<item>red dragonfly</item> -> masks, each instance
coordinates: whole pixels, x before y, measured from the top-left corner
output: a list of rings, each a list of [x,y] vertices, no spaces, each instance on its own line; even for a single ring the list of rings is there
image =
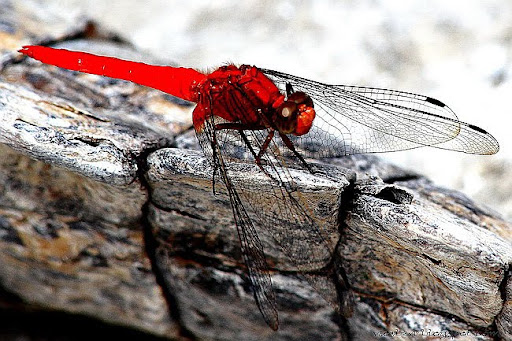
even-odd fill
[[[460,121],[449,107],[434,98],[406,92],[375,88],[325,84],[279,72],[247,65],[225,65],[207,74],[188,68],[150,65],[90,54],[40,46],[25,46],[19,52],[46,63],[73,70],[127,80],[156,89],[197,104],[193,112],[193,124],[202,148],[214,168],[214,175],[220,176],[228,191],[244,259],[253,288],[257,304],[267,324],[276,331],[278,327],[278,316],[274,294],[262,244],[258,236],[257,228],[267,230],[300,271],[306,271],[327,265],[333,254],[333,246],[328,242],[304,201],[297,197],[289,166],[301,168],[313,173],[312,167],[306,162],[306,158],[336,157],[360,153],[388,152],[428,146],[474,154],[495,154],[499,148],[497,141],[483,129]],[[251,188],[237,175],[230,170],[230,162],[255,162],[271,184],[264,197],[257,189]],[[269,212],[255,209],[266,205],[271,208]],[[281,227],[285,221],[288,228]]]

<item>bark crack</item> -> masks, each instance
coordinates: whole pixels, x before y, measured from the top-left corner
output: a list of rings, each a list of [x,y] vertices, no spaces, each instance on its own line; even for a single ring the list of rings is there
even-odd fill
[[[470,329],[473,329],[473,331],[488,335],[498,335],[498,332],[495,323],[488,327],[482,327],[474,325],[468,322],[457,316],[441,310],[427,308],[421,305],[405,301],[391,297],[381,296],[364,292],[363,291],[353,290],[357,295],[364,299],[368,299],[376,301],[381,305],[381,309],[385,310],[387,316],[389,315],[388,311],[389,311],[392,305],[401,306],[413,309],[419,311],[426,312],[441,316],[449,320],[455,321],[465,325]]]
[[[145,176],[148,169],[147,159],[149,155],[157,150],[166,147],[154,147],[143,150],[135,159],[137,164],[137,176],[143,188],[147,191],[148,199],[142,206],[141,224],[143,229],[143,234],[145,251],[150,261],[152,271],[155,277],[157,284],[161,290],[168,307],[170,317],[179,327],[179,335],[185,340],[196,340],[195,335],[185,327],[182,317],[178,301],[176,297],[166,283],[164,273],[160,267],[157,258],[157,254],[158,244],[153,231],[149,218],[149,210],[150,204],[153,204],[151,187]]]

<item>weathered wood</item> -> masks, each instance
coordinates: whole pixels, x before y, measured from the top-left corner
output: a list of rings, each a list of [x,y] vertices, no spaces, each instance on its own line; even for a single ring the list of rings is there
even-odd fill
[[[262,320],[251,293],[228,200],[219,178],[212,194],[212,171],[201,152],[167,147],[176,146],[198,148],[190,130],[190,106],[157,92],[125,82],[78,74],[24,60],[16,65],[14,51],[3,55],[0,82],[0,284],[7,291],[20,297],[26,306],[92,316],[108,322],[128,326],[171,339],[190,335],[206,339],[399,339],[409,340],[439,336],[452,336],[469,340],[511,339],[511,300],[512,228],[499,215],[472,202],[462,194],[435,186],[424,178],[388,164],[371,155],[325,160],[332,165],[321,165],[330,177],[293,172],[300,192],[309,200],[308,206],[324,222],[325,232],[337,246],[332,266],[342,269],[355,298],[353,315],[347,319],[338,315],[332,304],[345,295],[336,277],[324,272],[312,273],[313,279],[298,275],[293,264],[265,232],[260,230],[277,296],[281,324],[278,332],[271,331]],[[266,180],[254,165],[235,164],[235,175],[262,185]],[[71,39],[67,47],[106,49],[119,44]],[[155,245],[144,246],[144,233],[153,236]],[[153,268],[145,251],[154,252]]]
[[[499,331],[499,334],[503,339],[508,340],[512,339],[512,270],[509,270],[508,274],[504,281],[503,280],[502,292],[505,291],[505,295],[503,295],[504,302],[503,307],[500,313],[496,319],[497,330]]]
[[[509,268],[511,243],[487,228],[484,224],[477,225],[463,215],[456,215],[427,199],[420,193],[414,191],[414,199],[410,204],[404,203],[387,193],[382,193],[387,187],[380,188],[374,184],[359,187],[360,193],[355,197],[354,205],[346,220],[345,241],[341,249],[342,257],[350,284],[364,296],[378,296],[380,301],[387,303],[380,307],[386,317],[389,313],[388,303],[392,310],[410,311],[398,320],[397,328],[401,329],[407,319],[412,319],[417,308],[438,312],[438,324],[444,316],[451,316],[456,321],[467,323],[466,329],[482,327],[491,337],[491,326],[503,307],[500,289]],[[455,335],[456,330],[449,326],[440,329],[444,334]],[[498,224],[503,223],[482,214],[479,218],[489,224],[492,219]],[[434,195],[435,189],[427,184],[422,190]],[[443,202],[453,201],[453,197],[445,190]]]

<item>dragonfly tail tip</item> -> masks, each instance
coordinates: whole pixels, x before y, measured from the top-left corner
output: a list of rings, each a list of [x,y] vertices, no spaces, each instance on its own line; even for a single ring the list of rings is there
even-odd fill
[[[27,45],[23,46],[22,47],[22,48],[17,51],[19,52],[30,57],[32,57],[33,53],[33,49],[32,51],[33,46]]]

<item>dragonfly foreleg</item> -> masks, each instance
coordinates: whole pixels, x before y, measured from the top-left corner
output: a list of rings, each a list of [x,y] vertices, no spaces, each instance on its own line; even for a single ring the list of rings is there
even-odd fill
[[[256,163],[260,165],[261,168],[261,158],[268,148],[268,147],[274,136],[274,134],[275,130],[271,128],[270,127],[269,132],[262,146],[261,147],[259,152],[256,158]]]
[[[272,129],[267,136],[266,140],[265,141],[261,147],[259,152],[256,156],[256,154],[245,134],[243,131],[240,131],[241,136],[244,141],[251,152],[252,153],[256,163],[262,172],[270,178],[276,181],[277,181],[263,166],[261,162],[261,158],[268,147],[268,146],[274,135],[274,130]]]
[[[262,172],[270,178],[274,180],[276,179],[263,167],[261,160],[273,138],[275,130],[269,127],[269,132],[264,142],[260,148],[260,149],[257,155],[251,143],[244,132],[244,130],[258,130],[263,129],[263,127],[259,127],[255,129],[254,127],[234,122],[226,122],[224,123],[220,123],[215,125],[215,130],[221,130],[225,129],[238,130],[243,141],[251,153],[254,158],[256,163]]]
[[[284,142],[288,149],[292,151],[294,155],[298,158],[303,165],[311,174],[315,174],[315,172],[311,166],[306,162],[302,156],[295,148],[295,147],[292,142],[288,137],[287,135],[280,132],[280,136],[283,142]]]
[[[225,129],[238,130],[240,135],[246,146],[247,146],[256,161],[258,157],[251,144],[244,132],[245,129],[247,129],[247,126],[240,123],[220,123],[215,125],[215,130],[221,130]]]

